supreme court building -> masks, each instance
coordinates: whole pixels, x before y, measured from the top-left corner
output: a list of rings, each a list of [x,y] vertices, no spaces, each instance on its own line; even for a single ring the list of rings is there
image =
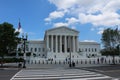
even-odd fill
[[[47,59],[60,60],[65,60],[65,59],[70,57],[70,53],[73,60],[74,59],[78,59],[92,57],[99,56],[100,48],[100,44],[96,42],[80,42],[79,39],[79,31],[77,31],[77,30],[66,27],[56,27],[58,28],[53,28],[45,31],[44,40],[42,41],[33,40],[29,40],[29,42],[27,52],[31,52],[32,54],[32,58],[36,58],[38,59],[43,58]],[[88,36],[86,35],[80,35],[83,36]]]

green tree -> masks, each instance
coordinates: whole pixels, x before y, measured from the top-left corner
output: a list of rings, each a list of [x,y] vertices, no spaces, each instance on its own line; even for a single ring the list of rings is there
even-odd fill
[[[116,55],[119,55],[119,49],[118,51],[119,48],[118,47],[120,43],[120,30],[119,32],[118,28],[114,29],[108,28],[109,29],[105,29],[102,35],[102,40],[101,38],[102,42],[104,48],[105,49],[101,50],[102,55],[104,55],[109,56],[107,55],[112,56],[113,56],[113,64],[115,64],[115,60],[114,59]]]
[[[18,43],[19,43],[20,39],[19,37],[18,39],[19,32],[16,32],[15,29],[14,29],[12,24],[5,22],[1,24],[0,25],[0,57],[2,58],[1,65],[2,67],[3,65],[4,56],[5,56],[10,53],[14,52],[16,48]]]

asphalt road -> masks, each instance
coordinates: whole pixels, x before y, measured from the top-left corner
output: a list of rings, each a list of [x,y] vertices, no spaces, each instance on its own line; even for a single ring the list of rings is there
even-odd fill
[[[85,67],[81,69],[83,69],[95,72],[101,73],[115,78],[120,78],[120,65],[108,65],[110,66],[106,66],[92,67]]]
[[[120,65],[111,65],[107,66],[101,66],[97,67],[99,66],[95,67],[81,67],[83,68],[77,67],[77,68],[86,70],[100,73],[110,76],[115,78],[119,78],[120,80]],[[3,69],[0,69],[0,80],[9,80],[21,69],[15,68],[7,68]]]
[[[13,68],[3,68],[5,69],[0,69],[0,80],[10,80],[12,77],[13,76],[21,69]]]

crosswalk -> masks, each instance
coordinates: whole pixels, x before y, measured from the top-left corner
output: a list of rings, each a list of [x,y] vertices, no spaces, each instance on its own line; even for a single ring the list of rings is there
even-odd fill
[[[74,69],[73,69],[23,69],[21,70],[10,79],[11,80],[114,80],[110,77],[99,73],[87,71],[86,70]]]

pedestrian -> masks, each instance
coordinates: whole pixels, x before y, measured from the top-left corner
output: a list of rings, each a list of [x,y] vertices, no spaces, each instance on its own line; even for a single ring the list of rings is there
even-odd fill
[[[99,57],[97,60],[97,61],[99,65]]]
[[[75,67],[75,62],[72,62],[72,66]]]
[[[104,59],[102,56],[101,61],[102,64],[104,60]]]
[[[67,59],[66,57],[66,61],[67,63]]]

